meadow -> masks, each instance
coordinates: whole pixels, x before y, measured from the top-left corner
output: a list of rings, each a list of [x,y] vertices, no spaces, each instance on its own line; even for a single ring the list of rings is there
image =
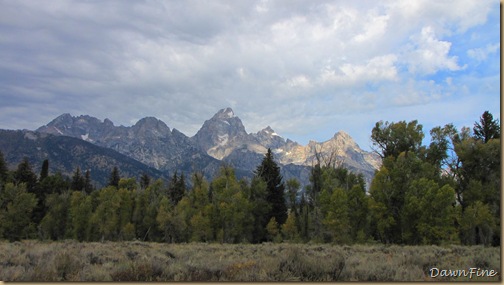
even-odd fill
[[[455,245],[445,246],[434,246],[362,245],[340,246],[324,244],[291,244],[287,243],[239,244],[200,243],[174,244],[132,241],[128,242],[96,242],[82,243],[72,240],[54,242],[31,240],[16,242],[0,242],[0,280],[7,281],[260,281],[501,281],[500,247],[466,246]],[[470,268],[479,273],[497,272],[496,276],[450,276],[442,276],[441,270],[465,270],[469,272]],[[437,268],[438,277],[431,277],[431,268]]]

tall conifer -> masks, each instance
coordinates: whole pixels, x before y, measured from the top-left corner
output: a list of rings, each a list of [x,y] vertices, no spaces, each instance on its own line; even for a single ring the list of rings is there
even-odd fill
[[[285,201],[284,195],[285,187],[280,174],[280,169],[273,159],[271,149],[269,149],[263,160],[261,164],[257,168],[255,174],[260,177],[266,182],[267,186],[267,202],[271,205],[271,209],[267,216],[266,222],[267,221],[274,217],[278,224],[281,225],[286,222],[287,216],[287,207]]]

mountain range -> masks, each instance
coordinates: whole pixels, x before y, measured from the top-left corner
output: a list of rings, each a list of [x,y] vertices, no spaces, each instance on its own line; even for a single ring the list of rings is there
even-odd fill
[[[207,178],[212,178],[223,163],[234,167],[238,177],[251,177],[267,151],[270,147],[285,179],[296,178],[305,186],[309,183],[310,167],[319,160],[323,163],[329,160],[339,163],[350,170],[358,173],[362,173],[369,185],[376,169],[380,167],[380,158],[375,154],[362,150],[349,135],[341,131],[325,142],[310,141],[306,146],[280,136],[269,126],[256,133],[248,133],[239,117],[235,115],[231,108],[226,108],[217,112],[212,118],[208,119],[194,136],[190,137],[175,129],[171,129],[162,121],[153,117],[147,117],[140,120],[132,127],[116,126],[108,119],[102,120],[86,115],[75,117],[68,114],[63,114],[35,131],[19,131],[17,140],[46,140],[56,140],[60,137],[73,138],[72,143],[77,144],[84,142],[86,147],[84,152],[107,151],[116,156],[119,154],[146,165],[142,171],[150,171],[154,177],[168,176],[175,172],[190,174],[195,171],[202,171]],[[9,161],[15,157],[9,153],[15,151],[33,156],[25,151],[6,149],[4,139],[6,132],[0,132],[0,149]],[[46,150],[45,155],[40,146],[38,157],[50,156],[50,152]],[[73,159],[82,159],[81,164],[89,164],[84,157]],[[93,149],[90,144],[100,148]]]

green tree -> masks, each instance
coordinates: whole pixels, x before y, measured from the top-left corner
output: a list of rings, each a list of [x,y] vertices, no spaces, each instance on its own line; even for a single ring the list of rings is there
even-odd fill
[[[494,218],[488,205],[480,201],[476,201],[475,203],[467,207],[462,215],[461,224],[461,235],[463,243],[470,245],[481,244],[488,245],[492,244],[494,233],[497,228],[496,219]]]
[[[184,196],[186,192],[186,188],[184,175],[183,174],[179,176],[178,177],[177,172],[175,172],[170,181],[168,191],[169,196],[171,201],[173,205],[176,205]]]
[[[85,179],[82,175],[80,168],[81,167],[77,167],[72,177],[71,188],[72,190],[79,191],[83,191],[84,189],[85,183]]]
[[[493,233],[492,244],[496,245],[500,244],[501,229],[500,231],[501,177],[500,172],[501,166],[500,157],[501,153],[500,138],[491,138],[485,143],[484,139],[478,138],[471,136],[469,128],[462,128],[461,132],[454,132],[451,136],[451,142],[456,156],[452,158],[448,166],[449,172],[453,182],[453,186],[456,192],[457,200],[462,207],[462,216],[468,208],[479,201],[487,206],[497,226]],[[464,243],[472,241],[461,233],[461,239]],[[482,241],[484,239],[479,239],[478,242]]]
[[[196,242],[209,241],[213,239],[211,219],[212,211],[212,205],[210,204],[208,190],[209,190],[209,186],[201,173],[193,173],[192,180],[193,187],[189,194],[189,198],[193,212],[189,222],[192,234],[191,236],[191,240]]]
[[[290,178],[292,179],[287,180],[286,185],[288,198],[287,200],[288,204],[287,207],[296,215],[298,214],[297,205],[297,195],[300,188],[300,184],[298,180],[294,178]]]
[[[150,184],[151,180],[151,178],[148,174],[144,173],[143,173],[140,179],[140,186],[142,189],[146,189]]]
[[[321,195],[321,205],[324,217],[323,221],[328,237],[332,241],[339,244],[346,244],[350,243],[350,231],[351,229],[349,217],[348,202],[348,198],[344,189],[340,188],[335,188],[328,198],[327,195]],[[323,194],[327,194],[327,191],[323,189]]]
[[[455,227],[455,223],[457,219],[457,212],[455,206],[455,191],[448,184],[441,187],[434,181],[425,178],[421,178],[412,182],[405,195],[405,205],[403,209],[402,229],[403,233],[403,241],[409,244],[433,244],[452,243],[456,242],[458,233]]]
[[[172,221],[173,213],[173,207],[170,201],[167,197],[163,197],[160,202],[160,206],[156,220],[159,230],[163,233],[162,240],[166,242],[170,242],[170,243],[174,241],[173,232],[174,232],[173,227]]]
[[[276,221],[276,217],[272,217],[269,221],[266,227],[266,228],[268,235],[269,240],[273,240],[278,239],[278,237],[280,234],[279,225]]]
[[[14,241],[33,237],[35,233],[35,225],[32,223],[31,218],[32,213],[37,204],[37,201],[35,195],[27,192],[25,183],[15,185],[11,183],[7,183],[1,193],[0,191],[0,235],[10,241]]]
[[[45,159],[43,162],[41,169],[39,181],[43,181],[44,179],[48,177],[49,173],[49,163],[48,159]]]
[[[422,141],[424,137],[422,130],[422,126],[415,120],[408,123],[401,121],[397,123],[392,123],[380,121],[376,123],[375,127],[373,128],[371,137],[372,143],[375,148],[375,152],[379,154],[383,158],[390,156],[396,157],[403,152],[409,152],[418,153],[420,150]]]
[[[492,115],[489,111],[485,111],[480,118],[480,122],[475,122],[473,130],[475,138],[481,140],[486,143],[492,139],[500,139],[500,125],[498,120],[494,120]]]
[[[349,233],[352,240],[358,243],[364,243],[368,234],[368,216],[369,212],[368,205],[369,204],[368,199],[365,188],[360,185],[355,185],[347,192],[348,204],[348,216],[351,223],[350,231]]]
[[[65,234],[67,230],[67,220],[69,215],[70,200],[70,196],[68,192],[65,192],[61,194],[53,193],[48,195],[45,202],[47,208],[47,212],[41,221],[39,227],[39,234],[40,238],[45,239],[58,240],[66,238]]]
[[[230,243],[242,242],[244,240],[250,241],[252,238],[253,218],[251,212],[251,205],[244,192],[240,184],[236,179],[234,171],[231,167],[222,166],[220,175],[212,181],[213,197],[213,209],[212,214],[214,230],[216,234],[216,239],[221,242]]]
[[[138,189],[137,188],[137,183],[135,178],[122,178],[119,180],[118,187],[119,188],[125,189],[131,191]]]
[[[280,174],[280,169],[273,159],[271,149],[269,148],[267,153],[262,161],[261,165],[258,166],[255,172],[255,175],[262,178],[266,182],[267,186],[267,200],[271,207],[270,213],[266,216],[268,221],[273,217],[275,217],[275,220],[281,225],[286,221],[287,217],[287,207],[285,201],[284,193],[285,187],[282,181],[282,177]]]
[[[2,186],[8,182],[8,170],[7,165],[5,161],[3,153],[0,150],[0,190]]]
[[[86,169],[84,180],[84,189],[85,193],[90,194],[93,190],[94,192],[94,186],[92,184],[91,176],[89,168],[87,171]]]
[[[135,203],[135,207],[132,218],[136,231],[137,238],[150,241],[157,241],[162,239],[162,233],[159,228],[157,218],[161,200],[166,195],[164,191],[164,184],[162,180],[158,179],[143,191],[138,191]]]
[[[288,216],[286,221],[281,227],[281,232],[284,236],[284,240],[289,241],[295,242],[299,240],[299,232],[298,234],[296,215],[291,211],[289,211]]]
[[[108,185],[109,186],[113,186],[117,188],[118,188],[120,179],[120,176],[118,168],[114,166],[109,178]]]
[[[28,160],[29,159],[25,157],[22,161],[18,166],[16,171],[14,173],[14,179],[16,183],[17,184],[24,183],[26,184],[26,188],[28,192],[33,193],[35,192],[35,187],[37,183],[37,178],[36,174],[32,171],[32,168]]]
[[[70,197],[69,219],[71,226],[67,228],[70,232],[69,235],[73,238],[79,241],[90,241],[90,228],[89,221],[91,217],[92,213],[92,204],[91,197],[86,195],[80,191],[73,191]]]
[[[252,178],[250,187],[249,196],[249,201],[252,206],[251,211],[251,216],[253,217],[252,234],[252,243],[258,243],[263,242],[267,240],[266,232],[267,216],[271,209],[271,205],[267,202],[267,187],[266,182],[259,177],[256,176]]]
[[[116,195],[117,189],[113,186],[109,186],[104,188],[99,191],[98,203],[99,203],[91,219],[93,224],[97,227],[97,231],[99,236],[99,239],[104,240],[116,240],[118,236],[119,232],[119,228],[118,228],[120,216],[119,217],[120,200],[120,196]]]

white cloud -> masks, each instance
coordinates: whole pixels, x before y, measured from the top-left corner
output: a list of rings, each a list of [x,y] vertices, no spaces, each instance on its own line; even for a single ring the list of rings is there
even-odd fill
[[[450,56],[449,54],[452,43],[437,39],[433,30],[432,27],[423,27],[420,33],[411,37],[413,45],[410,51],[406,53],[404,59],[408,66],[410,72],[422,74],[433,74],[440,70],[446,70],[455,71],[460,70],[464,67],[460,67],[457,62],[458,58],[457,56]]]
[[[488,55],[495,53],[500,49],[500,43],[497,43],[493,44],[489,44],[486,46],[482,48],[469,49],[466,54],[471,58],[475,59],[479,62],[484,61],[487,59]]]
[[[102,118],[108,117],[117,124],[130,124],[130,120],[145,116],[155,116],[189,135],[194,134],[202,123],[222,107],[231,106],[244,121],[248,131],[257,131],[270,124],[278,133],[308,134],[321,125],[331,124],[335,113],[346,114],[366,112],[393,106],[412,106],[437,102],[461,88],[457,73],[471,72],[479,74],[461,61],[462,54],[488,65],[495,63],[483,60],[499,49],[497,41],[477,43],[466,49],[464,40],[475,35],[474,27],[485,23],[492,8],[499,8],[493,1],[441,1],[433,0],[411,1],[300,1],[214,1],[207,3],[196,1],[172,2],[109,2],[97,4],[93,2],[53,1],[49,4],[22,0],[3,4],[0,13],[0,113],[0,128],[36,128],[61,113],[89,114]],[[3,111],[21,105],[40,109],[43,114],[25,112],[14,116]],[[449,72],[450,79],[440,78],[431,83],[424,77],[437,75],[440,71]],[[49,107],[36,108],[42,103]],[[30,120],[30,125],[19,125]]]

